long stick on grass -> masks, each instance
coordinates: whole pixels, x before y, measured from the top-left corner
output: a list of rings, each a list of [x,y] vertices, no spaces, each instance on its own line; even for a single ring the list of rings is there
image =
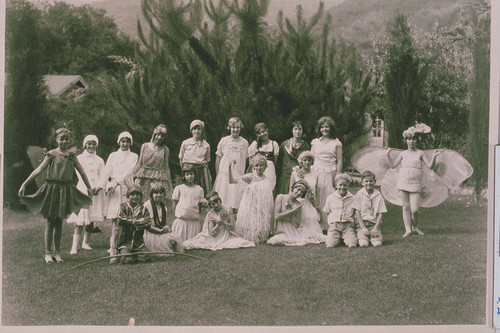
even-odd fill
[[[169,252],[141,252],[139,253],[132,253],[119,255],[109,256],[103,257],[88,261],[73,267],[72,269],[73,269],[92,263],[108,259],[115,258],[128,257],[132,256],[149,254],[153,255],[168,254],[179,255],[191,257],[202,260],[204,260],[204,258],[188,254],[183,253]]]

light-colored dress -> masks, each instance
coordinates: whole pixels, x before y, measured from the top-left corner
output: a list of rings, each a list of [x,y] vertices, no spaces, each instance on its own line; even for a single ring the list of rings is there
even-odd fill
[[[113,193],[108,192],[107,198],[108,204],[107,202],[106,217],[108,219],[113,219],[117,218],[120,212],[120,205],[127,201],[126,196],[127,188],[132,185],[132,171],[138,160],[138,155],[128,150],[124,151],[120,149],[119,150],[110,154],[106,163],[104,171],[104,178],[106,181],[105,190],[115,186],[115,189]]]
[[[298,228],[301,222],[301,214],[302,208],[293,214],[288,217],[288,220],[284,221],[277,221],[276,235],[270,238],[267,242],[268,244],[275,245],[298,246],[302,246],[306,244],[306,242],[304,238],[299,231]],[[276,198],[281,200],[281,205],[280,212],[285,212],[294,208],[300,204],[300,202],[296,202],[293,206],[287,206],[288,204],[287,199],[288,195],[281,194]]]
[[[171,198],[172,190],[171,175],[168,162],[169,158],[169,150],[167,146],[156,147],[152,142],[147,142],[142,145],[138,162],[139,169],[135,172],[134,176],[138,178],[145,197],[150,194],[150,184],[155,181],[163,183],[166,188],[166,198]]]
[[[194,183],[201,186],[203,188],[204,192],[208,194],[212,189],[212,178],[208,168],[208,164],[210,161],[210,146],[206,140],[197,141],[193,138],[189,138],[182,142],[179,153],[179,159],[181,163],[188,163],[193,164],[195,176]]]
[[[173,200],[178,202],[175,209],[175,214],[176,218],[173,223],[172,228],[172,232],[176,234],[183,241],[191,238],[197,235],[201,230],[199,207],[199,203],[204,197],[204,190],[198,185],[188,186],[184,184],[176,186],[173,192],[172,199]]]
[[[167,233],[159,234],[146,230],[144,235],[144,239],[146,246],[150,251],[155,252],[183,252],[184,250],[181,239],[175,233],[171,232]],[[152,226],[162,229],[166,224],[166,219],[167,209],[165,206],[162,213],[162,209],[161,204],[156,206],[156,214],[154,213],[152,205],[151,200],[149,200],[144,203],[144,207],[148,210],[152,221]]]
[[[231,167],[236,168],[240,175],[245,173],[245,166],[247,157],[248,141],[241,137],[234,139],[230,136],[226,136],[221,139],[217,147],[216,155],[221,158],[217,175],[214,186],[214,190],[217,191],[221,199],[223,205],[237,209],[239,206],[241,198],[241,192],[239,189],[238,184],[230,183],[229,180],[229,165],[231,161],[236,161],[236,164]]]
[[[401,166],[398,173],[397,185],[397,189],[402,190],[409,192],[420,192],[422,188],[422,165],[423,151],[419,150],[412,151],[410,150],[406,150],[401,153],[402,158],[401,162]]]
[[[88,225],[92,222],[102,222],[104,219],[105,210],[104,199],[104,190],[103,190],[105,181],[104,176],[104,169],[105,165],[103,159],[96,154],[95,152],[91,154],[85,149],[77,158],[81,165],[87,177],[92,188],[100,187],[101,189],[97,195],[92,196],[92,205],[88,208],[81,209],[78,215],[72,213],[66,222],[82,226],[83,225]],[[80,175],[78,175],[79,181],[77,185],[78,190],[84,193],[87,189]]]
[[[276,141],[270,140],[269,139],[269,143],[263,145],[259,148],[257,148],[257,142],[254,140],[248,149],[248,157],[252,157],[257,154],[261,154],[266,157],[267,163],[267,167],[264,173],[264,175],[268,178],[271,185],[271,189],[274,189],[276,182],[276,172],[274,162],[274,157],[279,155],[279,147]]]
[[[334,178],[337,172],[337,148],[338,146],[342,147],[342,143],[337,139],[331,139],[317,138],[311,141],[311,150],[314,154],[315,158],[312,168],[318,175],[318,191],[317,195],[318,203],[321,209],[324,207],[327,197],[334,192]],[[321,222],[323,230],[327,230],[328,226],[324,215]]]
[[[77,189],[75,185],[76,176],[75,169],[76,150],[70,150],[65,153],[61,153],[58,149],[53,149],[44,154],[49,158],[49,163],[46,170],[46,178],[45,182],[38,190],[35,194],[23,196],[21,199],[31,211],[42,214],[46,218],[54,218],[65,219],[72,213],[79,213],[81,208],[88,208],[92,203],[92,199]]]
[[[320,215],[316,209],[308,198],[299,199],[299,201],[303,200],[303,204],[301,218],[301,223],[299,228],[299,232],[306,241],[306,243],[320,243],[325,242],[326,238],[322,231],[320,223]],[[292,173],[291,180],[295,181],[299,180],[303,180],[306,182],[317,197],[318,181],[318,175],[313,171],[306,173],[297,172],[293,171]]]
[[[251,247],[255,247],[254,243],[240,237],[227,227],[225,226],[220,226],[217,234],[215,237],[210,234],[210,230],[214,228],[218,222],[224,221],[229,222],[232,214],[232,208],[222,206],[219,212],[217,212],[213,209],[208,212],[206,216],[202,232],[196,236],[184,242],[185,249],[206,249],[214,251],[226,248],[229,249]]]
[[[271,225],[273,216],[273,208],[274,204],[273,199],[271,183],[264,175],[262,178],[252,173],[252,179],[249,184],[239,181],[243,189],[243,193],[238,212],[235,228],[235,232],[242,237],[254,243],[260,242],[264,242],[267,238],[271,229]]]

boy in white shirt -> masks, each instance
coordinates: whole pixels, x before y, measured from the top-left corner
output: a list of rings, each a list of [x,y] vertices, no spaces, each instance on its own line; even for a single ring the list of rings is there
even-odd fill
[[[336,191],[327,197],[323,212],[328,213],[328,230],[326,242],[326,247],[335,247],[339,245],[340,239],[343,239],[344,243],[350,248],[357,247],[357,240],[355,232],[354,215],[354,211],[352,207],[352,203],[354,198],[353,194],[348,191],[348,187],[351,182],[351,178],[348,174],[342,173],[335,176]]]
[[[376,178],[372,171],[366,171],[362,173],[362,182],[363,188],[358,191],[354,197],[352,205],[354,209],[357,222],[357,236],[360,247],[367,247],[370,243],[375,247],[381,246],[383,239],[380,227],[382,220],[382,214],[387,212],[384,200],[380,192],[375,188]]]

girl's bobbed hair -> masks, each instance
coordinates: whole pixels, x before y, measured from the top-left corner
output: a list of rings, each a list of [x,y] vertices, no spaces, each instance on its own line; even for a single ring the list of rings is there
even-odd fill
[[[230,128],[239,124],[241,130],[242,128],[243,130],[244,126],[240,118],[236,117],[233,117],[228,120],[228,124],[227,128],[228,130],[232,129]]]
[[[161,193],[166,194],[167,190],[166,187],[163,183],[159,182],[152,182],[150,185],[150,195],[152,196],[153,193]]]
[[[163,135],[163,139],[161,143],[161,145],[166,145],[166,139],[167,129],[166,125],[162,124],[161,124],[157,126],[156,126],[153,132],[150,142],[153,142],[154,137],[157,133],[161,133]]]
[[[347,181],[348,184],[350,184],[352,183],[352,179],[350,175],[346,173],[340,173],[335,176],[335,183],[337,184],[340,180],[344,180]]]
[[[316,129],[316,133],[318,137],[321,137],[322,135],[320,130],[321,126],[325,124],[325,123],[329,125],[330,129],[328,135],[326,135],[330,138],[334,138],[333,135],[333,129],[335,125],[334,121],[331,117],[327,116],[323,116],[325,117],[321,117],[317,122]]]
[[[315,157],[313,152],[307,150],[300,153],[297,159],[300,166],[304,161],[306,159],[311,159],[314,164]]]

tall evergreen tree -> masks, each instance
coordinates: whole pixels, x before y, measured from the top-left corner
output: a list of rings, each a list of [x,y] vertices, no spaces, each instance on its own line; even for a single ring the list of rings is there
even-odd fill
[[[405,146],[401,136],[402,132],[420,118],[419,112],[422,113],[423,88],[426,77],[426,66],[422,59],[417,53],[414,46],[414,42],[411,35],[406,16],[398,14],[390,26],[388,31],[389,37],[389,47],[386,61],[385,76],[385,84],[387,103],[387,107],[385,116],[386,124],[386,128],[389,132],[388,145],[392,147],[404,148]]]
[[[26,152],[27,145],[45,145],[48,128],[48,119],[45,112],[46,102],[42,79],[42,72],[40,36],[39,30],[41,14],[33,5],[23,0],[9,0],[7,4],[6,19],[6,61],[7,69],[5,123],[5,164],[4,201],[7,206],[18,204],[17,189],[32,170]]]

